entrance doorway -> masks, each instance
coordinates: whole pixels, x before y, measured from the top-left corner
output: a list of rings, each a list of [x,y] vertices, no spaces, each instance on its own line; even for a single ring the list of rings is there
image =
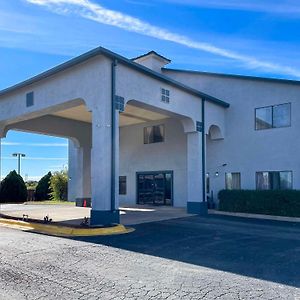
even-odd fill
[[[160,205],[169,205],[169,206],[173,204],[173,171],[158,171],[156,172],[143,172],[137,173],[137,204]]]

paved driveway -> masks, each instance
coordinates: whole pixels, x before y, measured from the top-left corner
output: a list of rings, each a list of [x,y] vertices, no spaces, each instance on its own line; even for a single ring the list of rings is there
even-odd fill
[[[210,216],[205,218],[193,217],[136,225],[136,231],[128,235],[74,239],[65,239],[23,232],[0,227],[0,299],[147,299],[300,299],[300,224],[238,219],[230,217]]]
[[[90,208],[75,207],[74,205],[50,205],[28,204],[2,204],[0,207],[0,213],[15,217],[22,218],[25,213],[29,218],[43,220],[45,216],[52,218],[53,222],[58,222],[70,225],[78,225],[82,222],[84,217],[90,217]],[[186,208],[177,208],[165,206],[148,206],[136,205],[134,206],[128,206],[120,207],[120,222],[124,225],[132,225],[165,220],[190,216],[192,215],[186,213]]]

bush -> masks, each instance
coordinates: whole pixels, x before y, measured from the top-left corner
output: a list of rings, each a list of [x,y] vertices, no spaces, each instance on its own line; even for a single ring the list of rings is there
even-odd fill
[[[18,175],[16,171],[11,171],[1,183],[0,194],[0,202],[2,203],[6,203],[10,202],[19,203],[25,202],[27,199],[27,189],[25,183],[20,175]]]
[[[50,192],[51,198],[52,200],[61,201],[67,201],[67,197],[68,179],[68,174],[67,170],[62,170],[64,171],[55,172],[52,176],[50,180],[51,194]]]
[[[219,201],[219,210],[223,211],[234,212],[250,213],[272,215],[285,216],[296,217],[300,217],[300,191],[292,190],[268,190],[264,191],[254,190],[223,190],[218,193]]]
[[[39,201],[44,200],[49,200],[51,191],[50,182],[52,175],[51,171],[50,173],[49,171],[46,175],[41,178],[37,185],[35,193],[35,200]]]

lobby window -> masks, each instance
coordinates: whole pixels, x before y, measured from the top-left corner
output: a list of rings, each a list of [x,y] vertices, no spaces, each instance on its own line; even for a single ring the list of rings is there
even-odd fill
[[[161,89],[161,100],[162,102],[169,103],[170,101],[170,91],[166,89],[162,88]]]
[[[119,176],[119,194],[122,195],[126,195],[127,191],[127,189],[126,176]]]
[[[287,127],[291,126],[291,104],[289,103],[285,103],[287,104],[282,104],[273,106],[263,107],[255,109],[255,129],[257,130],[261,130],[273,128]]]
[[[241,174],[237,172],[233,172],[235,173],[226,173],[225,176],[225,185],[227,190],[237,190],[241,189]]]
[[[165,130],[165,129],[164,125],[154,125],[156,126],[152,126],[146,127],[144,129],[144,144],[148,144],[155,143],[164,142]]]
[[[290,171],[273,171],[271,172],[257,172],[256,175],[256,186],[258,190],[285,190],[292,189],[292,172]]]

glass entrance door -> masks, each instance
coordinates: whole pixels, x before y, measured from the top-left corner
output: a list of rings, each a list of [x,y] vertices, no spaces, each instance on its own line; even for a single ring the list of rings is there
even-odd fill
[[[162,171],[160,172],[149,172],[137,173],[137,204],[160,205],[172,205],[172,199],[173,171]]]

